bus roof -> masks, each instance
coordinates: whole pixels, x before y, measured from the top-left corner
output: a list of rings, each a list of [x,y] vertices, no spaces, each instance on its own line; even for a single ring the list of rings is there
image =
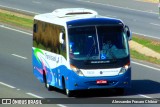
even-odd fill
[[[34,17],[34,19],[46,22],[55,24],[65,26],[67,22],[74,21],[75,21],[79,19],[89,19],[91,18],[92,20],[97,18],[104,19],[104,18],[112,23],[113,20],[113,22],[117,22],[117,21],[122,23],[122,21],[117,19],[106,17],[99,16],[97,12],[93,10],[89,9],[81,8],[64,8],[60,9],[57,9],[50,13],[46,13],[37,15]]]

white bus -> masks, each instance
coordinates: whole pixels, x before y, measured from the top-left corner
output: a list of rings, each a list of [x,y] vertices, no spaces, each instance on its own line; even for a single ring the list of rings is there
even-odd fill
[[[55,87],[66,91],[67,96],[72,96],[74,91],[75,90],[98,89],[103,89],[112,88],[116,89],[118,93],[123,93],[125,88],[129,88],[131,83],[131,78],[130,55],[128,41],[132,38],[128,27],[122,21],[118,19],[99,16],[97,12],[93,10],[82,8],[66,8],[62,9],[58,9],[50,13],[42,14],[34,16],[33,35],[32,60],[33,62],[33,72],[36,77],[42,82],[44,82],[49,91],[51,87]]]

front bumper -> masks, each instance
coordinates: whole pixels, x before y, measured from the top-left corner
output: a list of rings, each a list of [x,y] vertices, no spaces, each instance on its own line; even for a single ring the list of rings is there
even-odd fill
[[[72,76],[73,78],[70,77],[66,82],[67,89],[72,90],[77,90],[92,89],[98,89],[113,88],[130,88],[131,84],[131,68],[129,68],[124,74],[115,76],[111,76],[97,77],[89,77],[79,76],[76,74],[75,74]],[[98,80],[105,80],[108,82],[105,84],[97,84],[96,81]]]

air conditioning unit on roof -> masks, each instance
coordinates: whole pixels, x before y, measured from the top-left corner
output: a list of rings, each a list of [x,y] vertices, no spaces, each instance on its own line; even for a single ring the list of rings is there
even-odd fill
[[[80,8],[64,8],[62,9],[57,9],[52,12],[52,14],[58,17],[64,17],[78,15],[92,15],[96,16],[99,14],[95,11],[90,9]]]

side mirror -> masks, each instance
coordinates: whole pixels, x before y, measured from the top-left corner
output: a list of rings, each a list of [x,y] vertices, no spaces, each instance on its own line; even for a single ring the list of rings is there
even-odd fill
[[[61,32],[59,36],[59,42],[62,44],[64,44],[64,33]]]
[[[127,35],[129,41],[130,39],[131,41],[132,37],[129,27],[126,25],[125,26],[125,31]]]

